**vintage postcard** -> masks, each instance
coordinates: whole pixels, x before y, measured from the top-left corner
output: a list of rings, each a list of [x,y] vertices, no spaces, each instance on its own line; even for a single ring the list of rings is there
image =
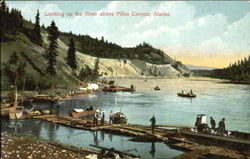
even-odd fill
[[[124,158],[163,159],[250,159],[250,106],[250,8],[249,1],[93,1],[76,1],[72,0],[60,1],[22,1],[0,0],[1,22],[1,155],[2,159],[116,159]]]

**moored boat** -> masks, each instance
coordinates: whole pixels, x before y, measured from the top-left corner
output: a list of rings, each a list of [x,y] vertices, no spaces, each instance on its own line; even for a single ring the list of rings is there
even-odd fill
[[[23,117],[23,111],[20,109],[24,108],[20,106],[14,106],[13,108],[9,110],[9,118],[12,119],[22,119]]]
[[[126,124],[128,119],[122,112],[118,112],[114,114],[113,117],[113,123],[116,124]]]
[[[197,96],[195,94],[187,93],[177,93],[178,96],[183,97],[189,97],[192,98]]]
[[[95,114],[97,110],[96,109],[92,110],[88,110],[78,109],[73,109],[75,110],[71,112],[71,116],[75,118],[81,118],[90,117],[94,117]]]

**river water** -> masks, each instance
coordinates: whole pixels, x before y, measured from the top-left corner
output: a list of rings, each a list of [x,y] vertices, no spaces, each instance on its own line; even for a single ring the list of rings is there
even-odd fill
[[[118,84],[124,86],[130,87],[132,83],[136,88],[136,92],[132,93],[128,92],[109,93],[103,92],[92,94],[87,97],[69,99],[58,102],[60,114],[68,115],[73,108],[86,108],[92,106],[105,111],[107,121],[109,111],[122,111],[128,118],[128,123],[133,123],[146,125],[150,124],[149,119],[155,114],[157,124],[165,124],[188,125],[193,126],[197,114],[207,114],[207,123],[209,123],[209,117],[213,116],[217,123],[224,117],[226,120],[226,129],[231,130],[236,130],[250,133],[250,104],[250,85],[240,85],[220,83],[220,81],[203,80],[165,79],[135,79],[118,79]],[[29,134],[41,137],[49,140],[56,141],[77,146],[87,147],[91,144],[102,146],[110,147],[140,155],[143,158],[171,158],[182,153],[181,151],[174,150],[168,147],[168,145],[161,143],[142,143],[129,141],[130,137],[125,137],[99,132],[92,132],[75,129],[39,120],[21,120],[17,121],[2,121],[2,130],[11,132],[15,132],[19,134]],[[185,90],[189,91],[190,89],[198,96],[193,99],[178,97],[176,93]],[[160,91],[155,91],[154,88],[157,84],[161,89]],[[41,106],[48,106],[48,103],[36,103]]]
[[[217,80],[203,80],[167,79],[147,79],[147,82],[143,79],[118,79],[118,84],[124,86],[130,87],[130,83],[136,86],[136,92],[132,93],[128,92],[108,93],[104,92],[93,94],[88,97],[69,99],[58,103],[61,106],[60,113],[65,114],[69,114],[68,112],[74,108],[85,108],[91,105],[100,109],[106,112],[106,118],[110,111],[118,111],[122,110],[128,118],[128,122],[146,125],[150,124],[149,119],[155,114],[157,124],[167,124],[188,125],[193,126],[195,122],[197,114],[207,114],[207,122],[209,125],[209,119],[211,115],[216,121],[217,125],[222,118],[225,118],[226,129],[231,130],[236,130],[250,133],[250,85],[244,85],[223,83]],[[176,93],[182,90],[190,91],[190,88],[197,97],[192,99],[188,98],[178,97]],[[160,91],[155,91],[154,88],[157,84],[161,89]]]

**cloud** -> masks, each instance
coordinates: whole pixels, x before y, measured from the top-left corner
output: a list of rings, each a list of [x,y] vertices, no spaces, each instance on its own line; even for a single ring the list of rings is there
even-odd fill
[[[250,26],[249,22],[250,16],[250,12],[240,19],[230,24],[227,16],[219,12],[211,14],[208,13],[203,16],[196,17],[196,8],[189,3],[180,1],[162,2],[132,1],[127,2],[121,1],[106,2],[108,4],[101,9],[92,11],[101,12],[125,12],[129,13],[134,12],[146,13],[163,12],[170,13],[171,16],[163,17],[152,16],[148,17],[126,16],[103,17],[99,16],[93,17],[63,17],[45,17],[42,13],[51,11],[64,12],[58,7],[57,2],[42,3],[36,2],[8,2],[8,5],[21,9],[23,14],[26,19],[34,19],[36,13],[36,9],[39,9],[41,14],[41,22],[47,25],[54,19],[60,30],[65,31],[71,30],[74,33],[87,34],[91,36],[100,38],[102,36],[109,41],[124,46],[135,46],[144,41],[150,43],[156,47],[163,49],[166,53],[175,57],[182,56],[187,52],[193,56],[208,57],[220,55],[230,52],[230,54],[244,52],[249,52],[250,48],[250,41],[249,30]]]

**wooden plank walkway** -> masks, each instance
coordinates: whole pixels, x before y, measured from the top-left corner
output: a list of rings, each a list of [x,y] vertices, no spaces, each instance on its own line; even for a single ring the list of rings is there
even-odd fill
[[[203,158],[201,157],[205,155],[217,156],[217,158],[240,159],[248,158],[250,157],[247,153],[243,153],[239,151],[231,149],[229,149],[219,146],[215,146],[209,145],[211,146],[205,145],[196,144],[182,143],[176,143],[171,147],[188,151],[190,151],[185,154],[187,155],[183,154],[179,156],[175,157],[175,159],[199,158]],[[191,156],[193,157],[190,157]]]
[[[149,126],[140,125],[128,124],[110,124],[106,121],[104,125],[94,126],[93,125],[93,121],[91,120],[87,120],[69,117],[70,116],[58,115],[59,116],[53,115],[45,115],[41,116],[34,116],[33,118],[47,121],[60,124],[71,127],[85,130],[94,131],[103,131],[110,132],[122,135],[133,136],[141,139],[159,141],[164,142],[168,142],[168,137],[164,136],[167,132],[174,133],[174,132],[169,131],[162,129],[156,128],[154,134],[151,133],[151,127]]]
[[[184,125],[170,124],[158,124],[160,125],[156,125],[156,127],[164,127],[177,128],[190,128],[190,129],[195,127],[188,125]]]
[[[206,140],[200,139],[193,142],[193,137],[192,136],[181,138],[177,136],[185,132],[185,133],[190,135],[192,132],[178,131],[175,129],[170,130],[161,128],[156,128],[153,135],[151,131],[151,126],[147,125],[129,124],[110,124],[106,121],[104,125],[93,126],[93,120],[88,120],[80,119],[62,115],[45,115],[41,116],[34,116],[33,118],[47,121],[60,124],[71,127],[85,130],[94,131],[100,131],[109,132],[115,134],[130,136],[134,137],[134,141],[156,141],[169,143],[169,140],[176,142],[168,145],[176,149],[180,149],[186,151],[194,151],[186,155],[195,156],[190,158],[203,158],[203,156],[207,154],[211,154],[219,157],[222,153],[225,156],[229,156],[238,159],[242,158],[246,158],[242,151],[233,150],[226,147],[222,144],[217,143],[217,146],[213,146],[215,143],[211,145],[203,145],[208,142]],[[207,138],[212,137],[219,140],[220,136],[209,135]],[[231,138],[230,142],[238,142],[238,140],[232,140]],[[185,158],[185,154],[183,156],[178,159]],[[249,141],[245,141],[242,143],[249,143]],[[201,134],[201,136],[206,136],[206,134]],[[250,151],[247,151],[247,154],[250,154]],[[250,157],[249,155],[246,156]],[[209,151],[209,153],[206,152]]]
[[[179,133],[186,135],[194,136],[199,137],[207,138],[210,139],[214,139],[220,141],[218,140],[222,141],[229,142],[237,143],[241,144],[248,145],[250,146],[250,140],[237,138],[223,136],[219,136],[207,134],[197,133],[189,131],[182,131]]]

